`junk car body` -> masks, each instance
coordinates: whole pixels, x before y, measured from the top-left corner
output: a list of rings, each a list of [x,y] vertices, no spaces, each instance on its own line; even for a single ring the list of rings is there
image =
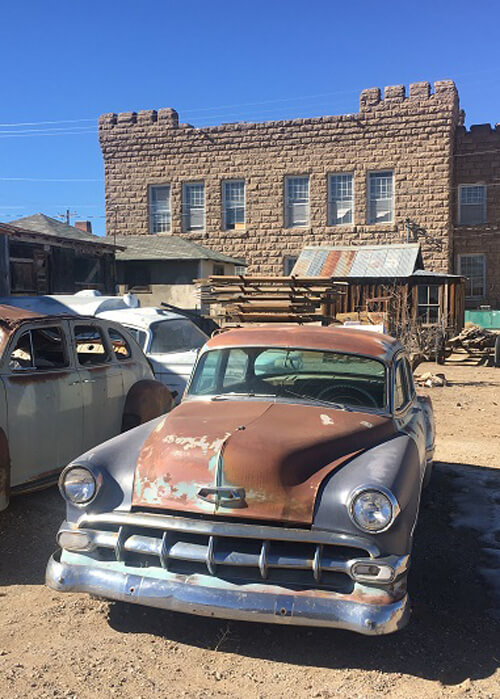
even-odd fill
[[[417,397],[405,349],[391,337],[359,330],[293,326],[230,329],[210,339],[202,349],[183,400],[171,413],[110,441],[69,464],[61,476],[60,489],[67,502],[67,516],[57,535],[59,548],[47,565],[47,585],[59,591],[85,591],[107,598],[221,618],[345,628],[365,634],[391,633],[405,624],[410,610],[406,586],[414,528],[417,520],[421,490],[430,473],[434,444],[434,425],[430,400]]]
[[[118,434],[123,430],[145,422],[167,411],[172,405],[172,397],[166,388],[156,381],[148,361],[135,341],[116,323],[84,316],[48,315],[0,304],[0,510],[7,506],[10,492],[31,490],[56,482],[61,469],[80,453]]]
[[[197,356],[198,351],[208,339],[207,335],[188,318],[180,314],[155,307],[141,307],[137,308],[110,310],[99,313],[99,317],[107,318],[123,325],[134,337],[150,361],[157,379],[167,386],[170,391],[175,395],[176,402],[180,402]]]

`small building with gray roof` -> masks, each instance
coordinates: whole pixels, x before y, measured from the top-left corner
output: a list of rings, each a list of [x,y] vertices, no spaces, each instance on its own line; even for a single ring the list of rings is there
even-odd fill
[[[118,247],[116,255],[117,267],[117,280],[120,293],[132,292],[140,297],[142,305],[158,306],[163,302],[187,310],[196,310],[200,308],[199,293],[193,283],[194,279],[207,277],[211,275],[233,275],[244,271],[245,261],[205,247],[191,240],[177,236],[166,235],[144,236],[125,235],[116,237],[115,241]]]

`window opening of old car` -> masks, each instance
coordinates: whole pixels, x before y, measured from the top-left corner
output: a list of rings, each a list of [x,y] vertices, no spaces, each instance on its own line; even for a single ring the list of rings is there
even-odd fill
[[[410,397],[410,393],[404,363],[404,359],[402,359],[396,364],[395,377],[394,400],[394,406],[395,410],[401,410],[408,404]]]
[[[69,363],[62,329],[56,326],[38,328],[27,331],[20,336],[10,356],[9,367],[15,371],[20,371],[28,369],[35,370],[49,370],[67,367]]]
[[[152,336],[150,351],[151,354],[160,354],[184,351],[201,348],[209,338],[193,323],[187,319],[180,319],[178,320],[167,320],[156,322],[151,326]]]
[[[74,331],[77,356],[80,365],[86,366],[90,366],[104,363],[109,359],[109,355],[105,345],[103,336],[99,328],[92,326],[76,325]]]
[[[136,341],[144,351],[146,343],[147,337],[147,333],[137,328],[131,327],[133,326],[123,325],[129,333]]]
[[[124,337],[120,332],[113,328],[109,328],[108,333],[115,356],[119,361],[122,361],[131,358],[131,351],[130,347],[128,343]]]
[[[201,358],[188,393],[195,395],[224,394],[259,396],[273,395],[277,398],[311,400],[334,405],[360,406],[367,408],[384,408],[386,403],[386,377],[384,363],[372,358],[333,352],[276,348],[233,348],[208,352]]]

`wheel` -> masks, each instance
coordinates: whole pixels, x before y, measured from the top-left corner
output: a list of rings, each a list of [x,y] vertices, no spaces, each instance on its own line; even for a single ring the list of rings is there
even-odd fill
[[[498,335],[495,342],[494,351],[494,366],[496,367],[500,367],[500,335]]]

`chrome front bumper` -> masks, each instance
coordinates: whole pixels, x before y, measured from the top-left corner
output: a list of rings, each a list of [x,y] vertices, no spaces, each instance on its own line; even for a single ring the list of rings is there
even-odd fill
[[[63,592],[84,592],[110,599],[204,616],[228,619],[284,624],[338,628],[369,635],[387,634],[402,628],[407,622],[410,610],[407,594],[399,601],[383,604],[362,601],[363,595],[344,595],[319,591],[294,592],[276,585],[247,584],[238,585],[207,575],[182,576],[162,570],[160,575],[147,568],[134,568],[117,561],[109,562],[99,561],[82,554],[57,551],[49,561],[46,573],[46,584],[52,589]],[[368,600],[369,588],[364,588],[364,595]]]

